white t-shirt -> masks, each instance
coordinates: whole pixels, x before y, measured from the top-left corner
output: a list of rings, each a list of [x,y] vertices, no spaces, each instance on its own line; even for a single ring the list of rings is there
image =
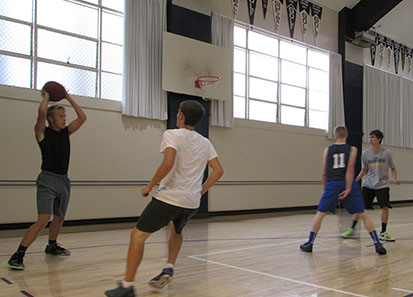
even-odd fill
[[[176,149],[176,156],[174,166],[165,178],[163,178],[158,189],[154,195],[155,198],[166,203],[180,207],[194,209],[199,207],[202,187],[202,181],[205,169],[209,160],[216,158],[217,154],[209,140],[198,133],[187,129],[182,128],[168,130],[164,132],[160,150],[162,154],[166,148],[170,147]]]

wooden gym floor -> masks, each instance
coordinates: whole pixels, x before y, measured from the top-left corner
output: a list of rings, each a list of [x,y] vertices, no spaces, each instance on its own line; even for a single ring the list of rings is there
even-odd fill
[[[167,227],[156,233],[147,241],[144,258],[138,272],[135,282],[139,296],[180,296],[191,297],[212,296],[216,297],[237,296],[324,296],[413,296],[413,206],[408,204],[395,206],[390,212],[389,233],[397,239],[395,243],[383,243],[388,251],[387,255],[377,256],[368,233],[358,225],[358,231],[353,239],[343,239],[339,236],[350,224],[351,216],[344,211],[338,211],[336,215],[327,215],[314,245],[312,255],[299,250],[299,245],[307,240],[314,212],[275,213],[271,214],[233,216],[191,220],[184,230],[184,243],[177,263],[173,282],[162,290],[154,290],[147,285],[147,281],[161,271],[167,255]],[[70,257],[60,257],[46,256],[43,251],[47,240],[45,231],[28,250],[25,259],[26,271],[11,271],[6,264],[10,256],[16,250],[25,230],[0,231],[0,297],[45,297],[50,296],[63,297],[88,297],[103,296],[104,290],[114,288],[116,281],[122,279],[129,240],[130,231],[134,224],[105,225],[64,227],[58,241],[73,252]],[[380,230],[380,209],[367,212],[372,218],[378,231]]]

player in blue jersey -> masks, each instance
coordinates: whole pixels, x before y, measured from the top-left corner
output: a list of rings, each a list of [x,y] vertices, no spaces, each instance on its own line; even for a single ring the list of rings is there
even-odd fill
[[[328,211],[335,213],[336,207],[340,200],[350,214],[357,214],[359,218],[363,221],[365,227],[373,240],[376,252],[379,254],[386,254],[386,250],[382,245],[379,240],[372,221],[364,211],[364,204],[360,189],[357,183],[354,179],[354,171],[357,153],[357,148],[351,146],[345,143],[348,135],[346,127],[338,125],[335,129],[335,135],[336,143],[324,149],[323,156],[322,181],[324,192],[321,199],[315,216],[310,234],[309,239],[306,243],[300,245],[301,250],[308,252],[312,252],[313,244],[317,234],[321,226],[322,221]]]

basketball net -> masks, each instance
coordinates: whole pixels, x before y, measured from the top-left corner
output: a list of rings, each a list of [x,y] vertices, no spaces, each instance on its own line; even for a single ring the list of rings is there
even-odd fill
[[[202,92],[202,97],[204,100],[208,100],[212,98],[213,95],[216,91],[221,80],[222,79],[218,76],[199,76],[195,81],[195,86],[196,88],[200,88]]]

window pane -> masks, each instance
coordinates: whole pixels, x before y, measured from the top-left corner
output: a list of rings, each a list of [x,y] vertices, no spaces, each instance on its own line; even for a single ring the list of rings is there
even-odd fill
[[[102,16],[102,40],[115,43],[121,45],[123,44],[123,17],[119,16],[109,13],[103,13]]]
[[[314,67],[320,69],[328,71],[329,69],[329,58],[328,54],[323,53],[314,51],[313,50],[309,50],[308,53],[308,64],[310,67]]]
[[[0,55],[0,63],[1,67],[0,76],[0,84],[21,87],[30,88],[31,61],[27,59],[2,55]]]
[[[246,67],[246,54],[245,50],[238,49],[234,49],[234,71],[237,72],[241,73],[245,73]]]
[[[234,95],[243,96],[244,98],[245,94],[245,75],[235,73],[234,76]]]
[[[102,6],[106,7],[119,11],[123,12],[124,10],[124,1],[116,0],[102,0]]]
[[[328,128],[328,112],[323,112],[311,110],[309,112],[309,126],[313,128],[317,128],[327,130]]]
[[[111,100],[122,101],[122,75],[113,74],[107,73],[102,73],[101,80],[101,98],[107,99]]]
[[[306,64],[306,48],[293,44],[290,42],[281,41],[280,46],[280,56],[282,59],[286,59],[292,61],[302,64]]]
[[[234,29],[234,45],[235,45],[246,48],[246,29],[235,26]]]
[[[46,82],[51,80],[61,82],[65,86],[69,93],[84,96],[95,97],[96,73],[91,71],[82,70],[69,67],[51,64],[39,62],[38,65],[38,74],[37,89],[40,89]]]
[[[242,118],[245,119],[245,98],[243,97],[234,96],[234,117],[238,118]]]
[[[29,22],[31,22],[32,18],[32,0],[18,0],[18,5],[16,0],[1,0],[0,3],[0,15],[5,16],[12,18]]]
[[[107,71],[113,72],[121,74],[122,72],[123,62],[123,50],[122,46],[115,45],[106,43],[102,43],[102,70]]]
[[[277,112],[277,105],[275,104],[268,103],[251,100],[248,102],[250,103],[249,108],[249,119],[254,120],[273,122],[276,122]]]
[[[8,51],[23,54],[30,55],[31,28],[30,26],[24,25],[3,20],[0,20],[0,50]]]
[[[310,90],[309,93],[309,108],[314,110],[327,111],[328,111],[329,103],[329,98],[328,93],[318,91]]]
[[[326,72],[310,68],[309,71],[309,87],[310,89],[322,91],[327,92],[329,91],[329,79],[328,72]]]
[[[251,98],[264,100],[269,101],[277,102],[277,88],[278,84],[273,82],[263,80],[250,77],[249,93],[249,97]]]
[[[38,2],[38,24],[86,36],[94,38],[97,38],[97,28],[98,14],[97,9],[67,1],[59,0],[43,0]]]
[[[306,67],[298,64],[285,61],[282,61],[281,74],[281,82],[293,85],[304,87],[306,87]]]
[[[281,122],[282,124],[286,124],[300,126],[304,126],[305,122],[305,109],[299,108],[295,108],[287,106],[281,106]]]
[[[273,57],[268,56],[251,52],[250,53],[250,75],[251,75],[272,80],[278,80],[278,59]]]
[[[303,88],[295,87],[287,85],[282,84],[281,87],[281,103],[291,105],[302,107],[305,107],[305,89]]]
[[[248,33],[248,48],[259,52],[268,54],[274,56],[278,56],[278,40],[274,38],[261,34],[250,31]]]
[[[71,64],[92,67],[96,67],[96,42],[91,41],[70,36],[39,29],[38,34],[38,56],[41,57]]]

